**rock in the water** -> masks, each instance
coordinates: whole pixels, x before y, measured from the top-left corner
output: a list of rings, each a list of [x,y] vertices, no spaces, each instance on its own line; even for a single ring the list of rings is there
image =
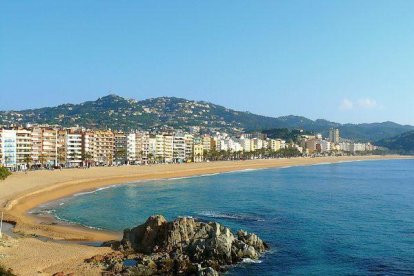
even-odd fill
[[[160,274],[170,274],[193,273],[212,276],[218,275],[217,270],[223,269],[223,266],[235,264],[241,261],[245,258],[257,259],[269,248],[257,235],[248,233],[242,230],[238,232],[236,236],[227,228],[215,222],[204,223],[188,217],[177,218],[176,220],[169,222],[161,215],[150,216],[145,223],[134,228],[124,230],[124,235],[120,244],[116,244],[125,255],[130,254],[137,254],[137,266],[129,269],[129,272],[140,273],[145,275]],[[113,241],[110,245],[114,245]],[[119,265],[116,270],[119,270]]]

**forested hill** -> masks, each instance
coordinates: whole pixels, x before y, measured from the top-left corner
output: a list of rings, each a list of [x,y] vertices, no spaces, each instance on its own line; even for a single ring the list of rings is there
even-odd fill
[[[395,152],[405,154],[414,154],[414,131],[410,131],[396,136],[395,137],[383,139],[375,143],[377,144],[377,145],[385,147]]]
[[[323,120],[311,120],[307,118],[293,115],[274,118],[255,114],[248,112],[232,110],[212,103],[201,101],[195,101],[172,97],[162,97],[143,100],[139,101],[125,98],[115,95],[109,95],[98,99],[78,104],[65,104],[54,107],[49,107],[16,111],[0,111],[0,125],[36,123],[58,124],[64,126],[78,125],[90,128],[106,128],[127,130],[140,128],[145,129],[156,128],[164,125],[183,128],[191,126],[199,126],[232,132],[243,130],[258,130],[279,128],[302,129],[314,132],[321,132],[326,134],[330,127],[340,128],[342,137],[364,141],[370,140],[374,141],[395,136],[414,129],[414,126],[405,126],[390,122],[367,124],[341,124]]]

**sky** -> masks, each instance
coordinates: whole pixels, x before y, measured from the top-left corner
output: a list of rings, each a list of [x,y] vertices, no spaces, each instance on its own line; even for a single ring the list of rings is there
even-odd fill
[[[152,1],[92,1],[23,0],[19,1],[0,1],[0,110],[17,110],[93,100],[108,94],[114,94],[138,100],[162,96],[171,96],[208,101],[238,110],[270,116],[299,115],[314,119],[322,118],[343,123],[356,123],[391,121],[414,125],[414,1],[351,0],[301,1],[254,0],[198,1]]]

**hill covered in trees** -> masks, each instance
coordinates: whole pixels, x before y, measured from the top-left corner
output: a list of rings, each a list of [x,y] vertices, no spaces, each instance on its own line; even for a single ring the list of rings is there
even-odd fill
[[[414,154],[414,131],[410,131],[396,136],[395,137],[383,139],[377,142],[375,143],[380,146],[385,147],[392,151],[403,154]]]
[[[233,110],[222,106],[207,102],[190,100],[172,97],[162,97],[143,100],[139,101],[125,98],[115,95],[109,95],[93,101],[89,101],[78,104],[64,104],[54,107],[48,107],[15,111],[0,111],[0,125],[36,123],[41,124],[56,124],[64,126],[71,126],[78,125],[90,128],[109,128],[117,130],[144,129],[154,129],[166,126],[185,129],[191,126],[199,126],[206,129],[212,129],[236,133],[242,131],[274,129],[301,129],[313,132],[320,132],[327,135],[328,129],[334,127],[340,129],[342,137],[364,141],[375,141],[395,136],[414,129],[414,126],[402,125],[390,122],[367,124],[341,124],[320,119],[314,120],[299,116],[288,115],[276,118],[254,114],[249,112]]]

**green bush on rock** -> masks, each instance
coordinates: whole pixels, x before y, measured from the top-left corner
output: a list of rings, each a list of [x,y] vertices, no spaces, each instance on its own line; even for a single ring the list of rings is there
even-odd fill
[[[0,180],[4,180],[5,179],[10,175],[11,175],[11,173],[8,169],[4,167],[0,167]]]

